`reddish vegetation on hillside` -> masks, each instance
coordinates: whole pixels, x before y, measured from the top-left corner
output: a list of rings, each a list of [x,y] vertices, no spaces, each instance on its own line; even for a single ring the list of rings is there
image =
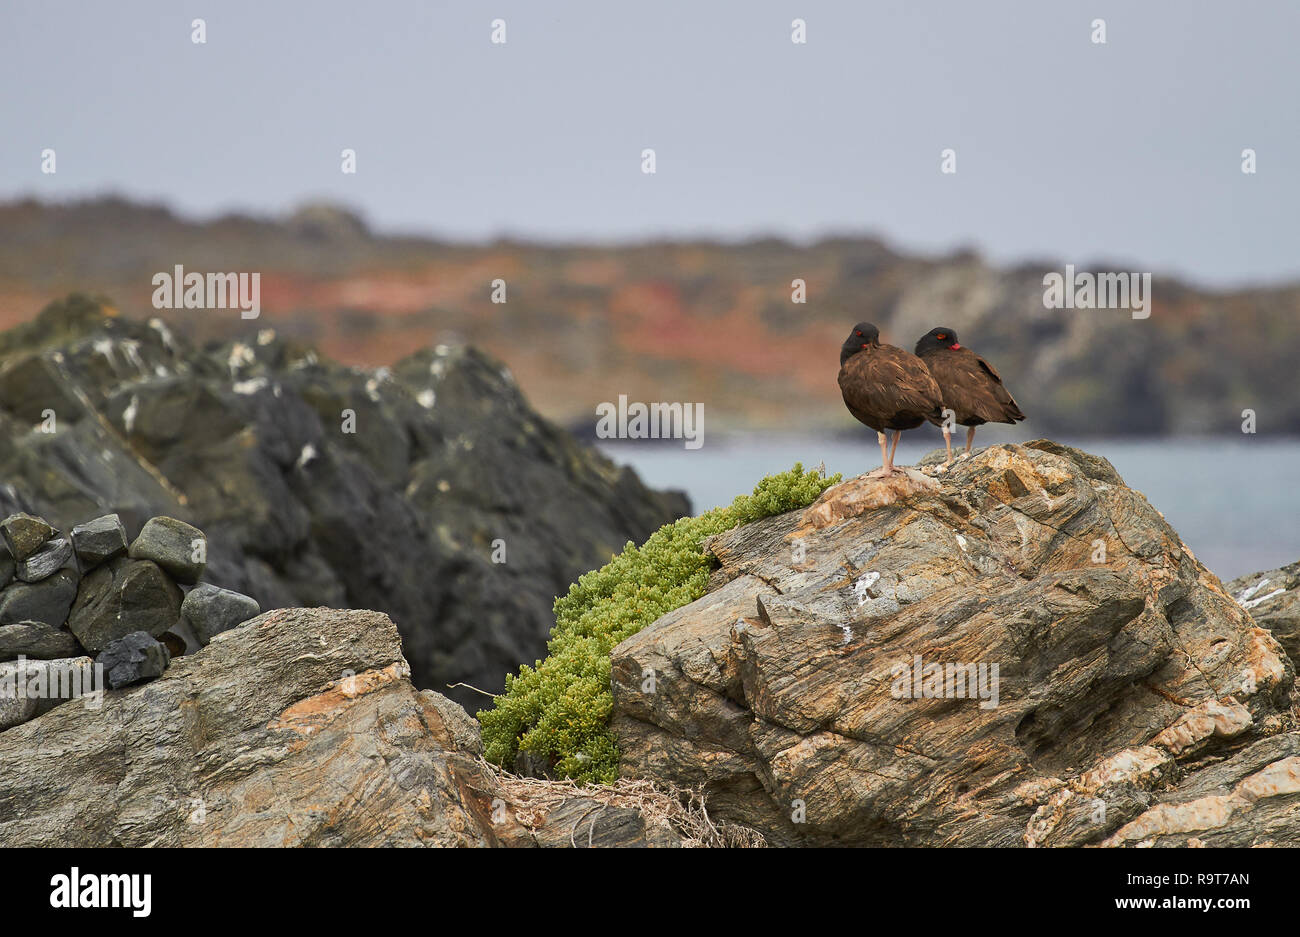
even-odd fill
[[[0,329],[31,318],[45,303],[77,288],[108,294],[127,315],[160,316],[199,337],[223,337],[253,327],[272,327],[347,363],[372,366],[390,363],[425,345],[469,341],[504,359],[543,414],[573,425],[591,425],[595,404],[626,394],[631,400],[703,401],[712,428],[852,429],[835,384],[838,346],[848,325],[863,319],[878,323],[885,340],[908,348],[933,325],[945,324],[998,364],[1040,432],[1151,433],[1237,430],[1243,408],[1257,409],[1262,432],[1300,432],[1300,393],[1291,377],[1300,348],[1300,286],[1217,294],[1156,277],[1151,318],[1137,321],[1126,311],[1045,309],[1042,278],[1062,261],[998,271],[968,252],[933,260],[898,255],[875,239],[830,239],[804,247],[768,239],[733,245],[687,242],[616,247],[542,246],[506,242],[470,247],[414,238],[372,236],[357,218],[340,209],[316,205],[278,222],[233,217],[196,225],[158,208],[105,199],[63,206],[26,201],[0,206]],[[262,315],[250,323],[231,310],[153,310],[151,277],[178,264],[193,272],[260,272]],[[492,281],[506,280],[508,302],[492,303]],[[793,280],[806,281],[807,303],[791,302]]]

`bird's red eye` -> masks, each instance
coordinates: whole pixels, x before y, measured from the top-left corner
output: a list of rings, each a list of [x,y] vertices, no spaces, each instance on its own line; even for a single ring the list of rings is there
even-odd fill
[[[864,334],[859,330],[858,330],[854,333],[858,336],[860,337]]]
[[[941,333],[936,336],[936,338],[940,340],[944,340],[947,338],[946,334],[942,333]]]

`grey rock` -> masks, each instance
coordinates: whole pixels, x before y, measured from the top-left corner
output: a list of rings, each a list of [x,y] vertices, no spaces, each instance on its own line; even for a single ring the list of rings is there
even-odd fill
[[[181,607],[181,618],[189,625],[200,644],[207,645],[215,635],[235,627],[257,616],[262,611],[254,599],[236,592],[205,583],[197,586],[186,595]]]
[[[1256,741],[1227,759],[1201,767],[1196,765],[1184,779],[1150,799],[1144,810],[1126,821],[1103,845],[1138,847],[1189,847],[1212,848],[1293,847],[1297,844],[1296,803],[1300,790],[1300,732],[1294,731]]]
[[[159,516],[150,519],[130,546],[128,555],[133,559],[153,561],[180,583],[196,583],[206,567],[207,538],[197,527],[171,517]],[[195,559],[196,552],[201,559]]]
[[[38,843],[63,827],[65,844],[254,845],[502,845],[503,839],[488,817],[494,787],[475,755],[459,751],[442,714],[410,686],[396,629],[376,612],[297,611],[270,613],[239,632],[239,640],[217,642],[199,655],[182,658],[144,688],[108,694],[101,712],[64,706],[42,718],[40,745],[30,737],[37,725],[19,726],[0,738],[0,760],[9,767],[0,776],[0,839],[9,845]],[[117,797],[94,796],[104,777],[132,777]],[[314,729],[312,710],[321,707],[331,722],[328,741]],[[460,801],[456,792],[474,790],[488,794],[487,802]],[[195,762],[226,765],[216,773],[192,771]],[[513,824],[501,830],[521,842],[529,837]],[[347,694],[339,692],[343,673],[356,672]],[[192,722],[176,719],[181,708],[191,708]],[[316,767],[325,756],[330,762],[329,778]],[[210,692],[221,686],[242,688],[235,694]],[[393,725],[394,732],[374,732],[376,724]],[[204,813],[194,818],[193,803],[202,803]],[[320,822],[336,809],[337,819]]]
[[[71,538],[77,556],[82,565],[83,570],[88,570],[126,552],[128,545],[126,532],[119,515],[115,513],[100,517],[72,528]]]
[[[44,543],[54,535],[55,529],[44,520],[25,513],[19,513],[10,516],[0,523],[0,532],[11,556],[19,563],[38,551]]]
[[[61,426],[84,413],[84,406],[68,383],[67,376],[49,354],[37,352],[32,354],[20,355],[7,362],[0,362],[0,397],[9,411],[17,416],[29,426],[42,421],[47,410],[53,410],[58,414]]]
[[[68,567],[73,562],[73,547],[67,537],[57,537],[48,541],[37,551],[24,560],[18,562],[16,573],[19,580],[30,583],[47,578],[60,569]]]
[[[114,689],[161,676],[172,658],[166,646],[145,631],[135,631],[108,643],[96,658],[96,663],[102,666],[109,687]]]
[[[23,694],[10,688],[17,686],[17,680],[25,680],[26,669],[15,663],[0,664],[0,731],[28,721],[37,715],[37,699]]]
[[[0,663],[0,731],[24,723],[55,708],[61,704],[84,696],[94,698],[104,688],[98,683],[92,661],[88,656],[51,660],[31,660]]]
[[[1262,627],[1267,628],[1285,649],[1293,663],[1300,667],[1300,561],[1277,569],[1245,575],[1225,584],[1225,588],[1252,616]]]
[[[68,619],[68,627],[87,651],[96,655],[113,641],[135,631],[144,631],[157,637],[171,628],[179,619],[182,596],[180,588],[152,561],[119,557],[91,571],[82,581]]]
[[[0,626],[0,661],[12,661],[21,655],[33,659],[53,659],[79,656],[81,652],[80,645],[69,631],[38,621],[24,621]]]
[[[34,395],[20,379],[0,384],[0,481],[0,517],[22,510],[67,529],[97,515],[119,513],[130,540],[154,515],[184,518],[208,535],[208,565],[202,579],[253,597],[263,609],[319,605],[375,609],[388,613],[401,631],[417,687],[444,687],[461,681],[490,691],[502,688],[504,674],[545,654],[554,597],[629,541],[638,541],[690,509],[681,493],[652,491],[635,476],[538,414],[498,361],[470,347],[423,349],[382,372],[345,367],[268,332],[198,347],[175,322],[165,329],[125,315],[109,315],[100,299],[79,294],[51,303],[32,321],[0,336],[0,369],[12,362],[41,385]],[[42,409],[58,385],[82,401],[55,434],[40,434],[10,415]],[[359,433],[339,433],[341,410],[355,409]],[[459,687],[447,695],[476,709],[484,698]],[[508,563],[492,563],[493,540],[508,543]],[[47,366],[58,352],[57,386]]]
[[[14,582],[0,592],[0,625],[29,621],[41,622],[54,627],[62,625],[68,618],[69,611],[78,593],[78,578],[74,571],[63,569],[36,583]]]
[[[174,660],[161,676],[139,687],[106,692],[101,707],[63,706],[0,734],[0,841],[8,847],[59,844],[67,846],[493,846],[680,845],[685,836],[663,824],[677,798],[669,791],[644,818],[564,783],[514,785],[483,763],[477,725],[454,701],[412,687],[398,632],[389,618],[376,612],[289,608],[269,612],[197,654]],[[636,800],[645,803],[654,793],[641,790]]]

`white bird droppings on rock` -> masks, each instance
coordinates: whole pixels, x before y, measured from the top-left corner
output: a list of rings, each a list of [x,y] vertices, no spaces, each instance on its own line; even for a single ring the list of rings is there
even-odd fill
[[[147,374],[148,369],[139,353],[139,342],[133,339],[126,339],[121,342],[121,347],[126,358],[137,371],[142,374]]]
[[[92,348],[94,352],[102,356],[108,361],[111,366],[116,367],[116,360],[114,354],[114,350],[113,341],[109,339],[98,339],[92,342]]]
[[[1255,584],[1242,592],[1237,597],[1238,602],[1244,602],[1250,599],[1265,587],[1270,581],[1269,577],[1264,577]]]
[[[236,376],[240,368],[255,362],[256,358],[251,348],[242,342],[236,342],[233,346],[227,360],[227,364],[231,373],[232,378]]]
[[[123,425],[125,430],[129,435],[133,430],[134,422],[138,413],[139,405],[138,397],[133,394],[130,400],[122,415]]]
[[[1282,588],[1278,588],[1267,594],[1241,603],[1244,608],[1249,609],[1253,608],[1278,596],[1284,594],[1287,590]]]
[[[158,334],[165,348],[170,352],[174,353],[176,349],[173,335],[168,327],[160,318],[154,317],[147,322],[148,326]]]
[[[250,395],[256,393],[266,387],[269,381],[264,377],[259,377],[248,380],[236,382],[232,386],[232,390],[236,393],[242,395]]]

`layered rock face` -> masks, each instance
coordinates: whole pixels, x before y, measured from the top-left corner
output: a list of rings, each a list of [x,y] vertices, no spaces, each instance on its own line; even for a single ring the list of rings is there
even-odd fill
[[[617,646],[613,654],[614,725],[626,775],[704,787],[712,813],[758,829],[773,843],[813,845],[1300,845],[1300,742],[1293,705],[1294,667],[1276,639],[1253,621],[1140,494],[1128,488],[1106,460],[1042,440],[986,449],[942,475],[930,468],[885,480],[857,478],[830,489],[810,508],[739,528],[708,544],[719,563],[710,592]]]
[[[432,691],[418,691],[411,683],[398,632],[388,617],[372,611],[276,610],[216,636],[206,648],[172,662],[163,676],[146,684],[64,704],[0,736],[0,841],[9,846],[669,846],[704,845],[691,825],[673,821],[672,797],[654,791],[635,798],[585,794],[568,786],[529,781],[513,785],[482,761],[477,725],[458,704]]]
[[[683,496],[648,491],[630,470],[620,469],[534,414],[503,367],[471,349],[442,347],[418,352],[391,368],[369,371],[336,366],[263,330],[238,341],[194,350],[156,319],[147,325],[122,318],[101,302],[77,295],[45,309],[36,321],[0,336],[0,517],[24,510],[64,529],[111,511],[119,514],[132,541],[150,516],[164,515],[200,526],[208,534],[207,580],[251,597],[264,608],[305,606],[362,607],[385,611],[398,623],[417,685],[441,687],[460,680],[489,691],[501,688],[504,673],[543,654],[553,598],[585,571],[689,509]],[[483,697],[455,689],[457,699],[478,704]],[[177,568],[169,574],[187,582],[192,572]],[[150,539],[165,548],[167,530]]]

